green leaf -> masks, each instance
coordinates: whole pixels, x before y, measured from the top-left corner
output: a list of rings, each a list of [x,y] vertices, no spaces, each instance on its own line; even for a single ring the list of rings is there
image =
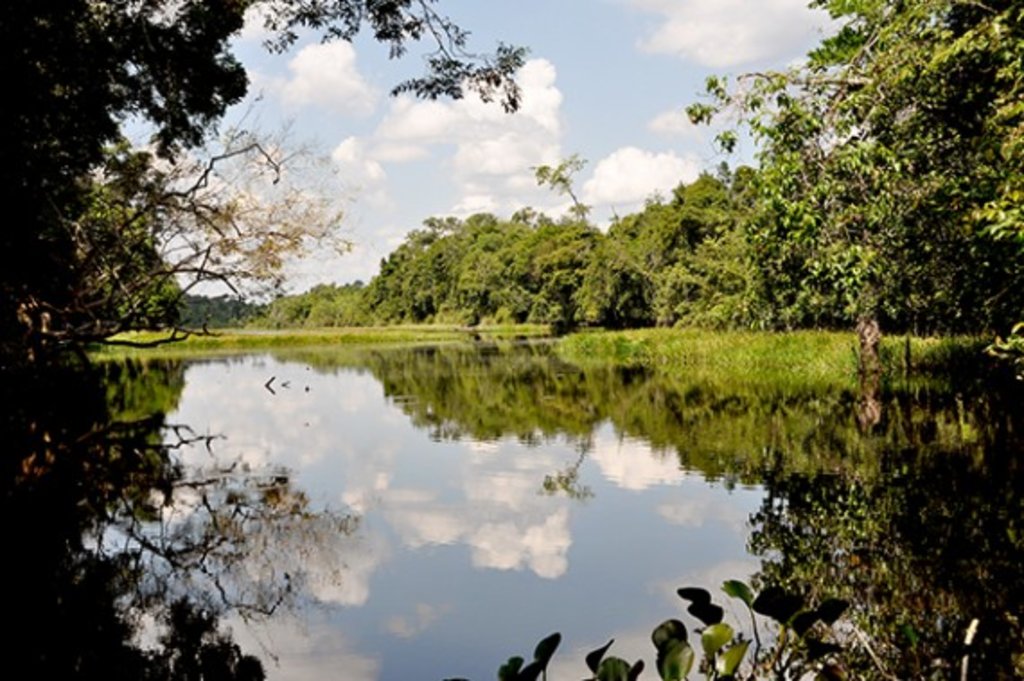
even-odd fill
[[[688,643],[679,640],[668,643],[664,648],[659,650],[657,665],[659,675],[663,681],[679,681],[685,679],[693,665],[695,657],[694,651]]]
[[[539,642],[534,651],[534,659],[546,667],[561,641],[561,634],[556,632]]]
[[[630,666],[625,660],[615,657],[610,657],[603,660],[599,668],[597,675],[598,681],[630,681]]]
[[[684,624],[678,620],[674,619],[669,619],[659,625],[652,633],[652,641],[656,649],[660,651],[671,642],[686,642],[688,637],[686,628]]]
[[[645,666],[644,660],[638,660],[629,671],[628,681],[637,681]]]
[[[608,643],[603,646],[588,653],[585,659],[587,666],[593,674],[597,674],[598,669],[602,659],[607,651],[615,641],[612,638]]]
[[[739,599],[750,608],[754,600],[754,595],[750,587],[744,582],[737,580],[729,580],[723,583],[722,590],[730,597]]]
[[[706,628],[702,634],[701,641],[703,649],[707,658],[712,659],[720,649],[731,641],[734,635],[734,631],[730,625],[723,623],[717,623]]]
[[[509,658],[507,662],[500,667],[498,673],[498,681],[516,681],[519,672],[524,662],[524,658],[517,656]]]
[[[723,652],[715,661],[715,668],[718,674],[732,676],[742,661],[750,644],[750,641],[742,641]]]

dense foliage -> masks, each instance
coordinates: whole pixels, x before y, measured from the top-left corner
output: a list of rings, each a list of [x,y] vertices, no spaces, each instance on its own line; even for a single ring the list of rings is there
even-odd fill
[[[308,186],[287,186],[293,174],[281,174],[289,150],[249,132],[217,130],[224,113],[247,93],[248,77],[231,46],[251,9],[260,12],[269,31],[268,47],[282,51],[295,43],[301,30],[312,30],[326,39],[350,40],[365,28],[396,57],[405,53],[407,43],[426,39],[436,50],[426,55],[426,72],[395,87],[424,97],[461,96],[466,89],[515,110],[520,95],[512,75],[523,62],[524,50],[500,44],[492,55],[469,54],[466,33],[428,2],[356,0],[131,1],[127,0],[17,0],[7,5],[0,23],[0,47],[9,77],[19,88],[0,113],[0,188],[12,219],[0,237],[0,349],[10,362],[35,359],[128,329],[174,324],[181,289],[212,278],[231,285],[245,280],[275,281],[284,255],[301,249],[309,237],[324,236],[335,224],[330,197],[321,202]],[[151,134],[147,149],[134,149],[125,141],[127,121]]]
[[[810,4],[829,11],[842,27],[790,72],[748,75],[734,87],[714,77],[707,83],[712,102],[691,107],[692,118],[705,121],[721,109],[739,110],[760,144],[757,210],[749,228],[769,321],[778,326],[842,323],[859,318],[878,319],[884,326],[928,332],[1000,327],[1005,331],[1024,308],[1020,244],[1006,236],[1020,237],[1024,80],[1024,11],[1018,1],[977,2],[930,0],[897,3],[874,0],[818,0]],[[727,147],[736,140],[731,132],[721,139]]]
[[[606,234],[575,215],[556,220],[526,208],[505,219],[482,213],[465,219],[430,218],[381,263],[381,272],[368,285],[320,286],[302,295],[284,297],[273,302],[261,322],[276,327],[440,322],[463,323],[546,323],[562,330],[582,325],[618,328],[685,323],[723,327],[749,324],[753,320],[748,249],[741,230],[749,205],[750,168],[741,168],[734,173],[722,168],[717,176],[705,174],[691,184],[681,184],[669,198],[652,197],[643,210],[615,221]]]
[[[184,294],[180,302],[180,321],[182,325],[191,328],[200,328],[237,327],[242,326],[262,312],[262,306],[248,302],[239,297],[224,294],[214,297]]]

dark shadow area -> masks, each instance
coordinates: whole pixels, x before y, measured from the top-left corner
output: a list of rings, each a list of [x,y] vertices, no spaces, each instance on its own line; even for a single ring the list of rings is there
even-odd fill
[[[176,406],[184,384],[184,367],[178,362],[130,362],[6,372],[0,391],[5,405],[0,435],[4,442],[0,531],[7,542],[7,599],[12,625],[3,639],[8,660],[16,670],[42,678],[169,679],[263,679],[265,671],[259,659],[241,650],[221,621],[229,615],[252,621],[294,604],[301,593],[302,574],[255,578],[248,567],[263,559],[259,546],[275,533],[302,533],[314,526],[347,533],[355,526],[351,518],[310,512],[304,495],[291,487],[287,472],[260,473],[213,464],[205,470],[182,466],[176,453],[184,446],[211,445],[212,439],[166,422],[166,414]]]

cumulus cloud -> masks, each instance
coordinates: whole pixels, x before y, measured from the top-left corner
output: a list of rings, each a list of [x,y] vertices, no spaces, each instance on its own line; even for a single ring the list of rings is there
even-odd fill
[[[583,202],[593,205],[627,204],[642,201],[655,193],[668,193],[681,182],[691,182],[699,176],[701,165],[697,159],[691,157],[683,158],[672,152],[656,153],[629,146],[619,149],[597,163],[592,176],[583,186]]]
[[[356,137],[347,137],[331,152],[331,158],[338,170],[339,178],[349,189],[357,194],[370,205],[379,206],[387,205],[389,201],[386,184],[387,175],[381,163],[367,147],[365,142]]]
[[[261,42],[268,39],[272,36],[271,32],[266,28],[266,21],[271,10],[265,5],[261,4],[256,4],[248,8],[245,12],[243,27],[239,35],[239,39],[246,41]]]
[[[687,476],[675,456],[657,456],[645,442],[627,438],[619,438],[613,434],[603,434],[595,439],[591,457],[598,465],[605,478],[626,489],[633,490],[643,490],[655,485],[672,484],[680,484]]]
[[[377,681],[380,677],[380,661],[356,651],[356,645],[321,613],[306,613],[305,619],[301,622],[293,618],[278,616],[268,619],[255,627],[237,615],[225,621],[241,649],[263,658],[264,666],[271,671],[271,678],[275,677],[274,671],[287,670],[287,678],[292,681],[319,681],[325,678],[336,678],[339,669],[345,670],[345,678],[350,681]]]
[[[437,147],[454,148],[450,164],[460,197],[452,208],[452,213],[465,215],[473,212],[513,210],[538,198],[547,198],[533,180],[533,166],[556,163],[561,155],[560,143],[562,94],[556,85],[557,71],[551,63],[540,58],[527,62],[516,76],[524,97],[520,112],[510,116],[497,105],[484,103],[472,96],[456,101],[420,101],[404,95],[393,100],[387,114],[372,136],[379,149],[404,148],[410,154]]]
[[[803,52],[808,45],[808,38],[829,25],[830,21],[824,11],[808,9],[807,0],[717,0],[713,3],[702,0],[630,0],[634,7],[661,16],[661,24],[641,42],[641,48],[651,52],[675,55],[712,68],[727,68],[759,61],[791,58]]]
[[[571,535],[568,525],[568,510],[563,507],[541,522],[524,527],[512,522],[487,524],[479,528],[467,541],[473,547],[472,558],[474,566],[508,570],[527,566],[541,578],[554,579],[564,574],[568,566],[567,552],[571,544]]]
[[[294,107],[317,105],[335,112],[358,115],[370,114],[374,109],[379,94],[363,77],[357,67],[356,53],[351,44],[343,41],[308,45],[302,48],[288,64],[289,77],[284,79],[271,79],[268,84],[270,90],[276,92],[287,105]]]
[[[670,524],[685,527],[703,527],[710,521],[720,523],[740,535],[745,535],[747,515],[732,503],[727,501],[722,501],[719,497],[710,495],[697,498],[688,498],[661,504],[657,508],[657,513]]]

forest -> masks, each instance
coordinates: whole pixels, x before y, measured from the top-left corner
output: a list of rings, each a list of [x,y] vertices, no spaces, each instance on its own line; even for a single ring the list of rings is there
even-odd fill
[[[670,197],[651,196],[641,212],[616,218],[606,231],[573,215],[555,219],[525,207],[505,220],[486,213],[465,218],[429,218],[380,264],[380,273],[367,284],[320,285],[303,294],[279,297],[249,323],[274,328],[375,325],[401,323],[495,324],[542,323],[561,331],[588,326],[615,329],[657,326],[782,330],[812,328],[851,329],[857,320],[853,274],[836,265],[824,272],[814,258],[778,260],[776,252],[755,245],[754,225],[759,177],[754,168],[723,168],[677,187]],[[1008,332],[1024,308],[1024,260],[1015,244],[980,233],[952,227],[923,249],[917,241],[886,245],[876,257],[886,263],[877,296],[881,324],[887,331],[920,335]]]
[[[359,370],[380,376],[389,409],[443,438],[590,432],[600,418],[620,438],[643,435],[680,470],[697,464],[730,483],[757,479],[766,495],[751,542],[777,558],[763,563],[761,594],[807,582],[814,591],[835,585],[836,555],[848,565],[843,597],[872,596],[851,612],[874,638],[893,674],[871,653],[859,660],[868,678],[951,674],[971,657],[984,678],[1024,674],[1020,618],[1020,400],[1010,371],[983,372],[973,382],[915,383],[908,355],[903,383],[882,382],[881,334],[974,334],[992,340],[991,352],[1024,364],[1024,4],[1017,0],[810,0],[835,26],[805,58],[776,71],[709,77],[687,112],[728,155],[746,135],[757,149],[749,165],[718,166],[604,225],[578,200],[579,157],[533,168],[536,182],[571,201],[565,215],[547,215],[525,206],[511,215],[432,216],[413,229],[368,283],[324,284],[302,294],[279,297],[288,263],[306,254],[347,250],[339,195],[322,191],[324,167],[274,133],[236,123],[230,113],[253,92],[258,76],[244,65],[234,42],[255,16],[270,57],[308,43],[367,43],[394,60],[413,50],[423,70],[390,86],[413,101],[476,98],[511,117],[526,107],[517,79],[528,49],[510,43],[480,46],[432,0],[11,0],[0,18],[0,52],[11,92],[0,112],[0,190],[9,217],[0,235],[0,396],[7,408],[0,419],[0,530],[9,540],[12,629],[4,640],[12,668],[46,678],[265,679],[263,662],[236,642],[228,618],[268,618],[303,590],[302,568],[253,570],[246,560],[274,548],[301,563],[286,539],[344,538],[358,528],[358,507],[318,511],[290,471],[238,461],[187,466],[184,453],[217,449],[218,434],[173,421],[187,392],[185,364],[105,362],[92,352],[100,345],[160,345],[126,338],[125,332],[171,330],[171,341],[231,323],[278,328],[416,324],[548,324],[558,334],[588,328],[684,327],[729,330],[857,329],[861,382],[797,403],[790,387],[763,401],[740,365],[735,385],[696,385],[637,366],[574,372],[560,358],[515,356],[495,367],[500,388],[478,381],[472,365],[484,344],[452,352],[368,360]],[[227,416],[249,402],[269,405],[293,420],[280,430],[296,435],[317,424],[284,400],[320,397],[295,377],[295,389],[260,359],[238,397],[216,405]],[[695,653],[669,621],[654,634],[661,679],[685,679]],[[709,678],[732,679],[749,643],[730,631],[701,662]],[[575,467],[537,477],[545,493],[572,495],[586,450]],[[591,669],[597,678],[637,678],[603,647]],[[781,661],[753,653],[745,678],[785,678]],[[788,418],[790,439],[740,441],[737,431],[778,434]],[[543,668],[506,666],[502,679],[536,679]],[[898,615],[948,612],[954,620],[902,622]],[[298,376],[331,370],[330,360],[309,359]],[[816,657],[806,661],[823,678],[845,678]],[[980,601],[985,619],[975,648],[963,653],[976,626]],[[423,359],[439,368],[442,381],[427,385]],[[817,606],[807,627],[836,621]],[[558,429],[546,419],[580,406]],[[324,434],[331,446],[360,434]],[[428,437],[413,447],[425,462]],[[205,300],[208,286],[231,293]],[[798,629],[791,610],[778,623]],[[876,485],[872,469],[894,478]],[[971,343],[975,364],[990,364]],[[709,426],[711,409],[728,417]]]

